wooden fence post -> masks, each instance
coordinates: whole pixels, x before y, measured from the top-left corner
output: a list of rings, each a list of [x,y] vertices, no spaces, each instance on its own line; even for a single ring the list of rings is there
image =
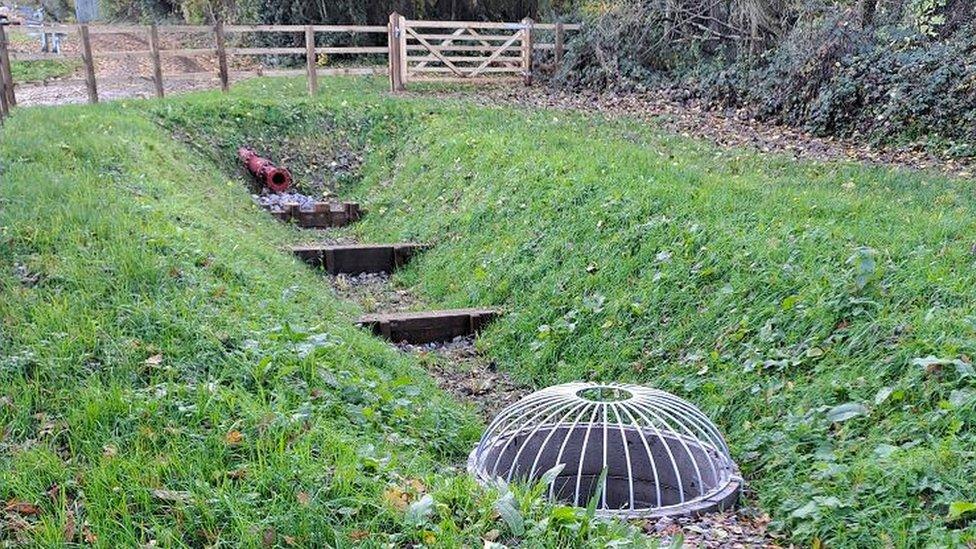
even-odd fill
[[[82,54],[86,77],[86,85],[90,103],[94,104],[98,102],[98,98],[97,85],[95,73],[95,67],[90,40],[89,29],[87,25],[81,25],[79,28],[80,37],[82,42]]]
[[[400,77],[399,63],[400,59],[399,50],[399,37],[398,33],[399,15],[396,11],[390,14],[387,28],[388,36],[388,66],[390,86],[390,92],[397,92],[402,90],[402,83]]]
[[[152,24],[149,28],[149,38],[150,54],[153,67],[153,78],[157,97],[161,98],[164,97],[164,89],[162,68],[160,54],[158,31],[156,24]]]
[[[565,32],[563,22],[558,22],[555,26],[555,65],[557,69],[561,66],[564,53],[564,34]]]
[[[399,91],[405,91],[408,82],[407,47],[407,19],[402,15],[398,15],[398,25],[397,25],[399,41],[398,47],[399,57],[398,63],[401,87]]]
[[[16,106],[16,100],[11,66],[8,49],[9,44],[7,40],[5,26],[4,24],[0,24],[0,66],[0,76],[3,80],[3,90],[6,106],[6,111]]]
[[[532,63],[533,43],[532,30],[535,22],[530,18],[526,18],[521,21],[523,26],[522,33],[522,43],[521,45],[523,77],[524,84],[529,87],[532,83]]]
[[[217,20],[214,29],[216,49],[217,50],[219,75],[222,91],[227,92],[229,89],[229,73],[227,59],[224,30],[223,24],[222,20]]]
[[[309,95],[313,97],[316,95],[318,86],[317,83],[317,59],[315,47],[315,33],[313,25],[307,25],[305,29],[306,55],[307,69],[307,82]]]
[[[0,62],[0,126],[2,126],[4,117],[9,115],[9,107],[7,101],[7,88],[5,76],[5,69],[2,62]]]
[[[9,108],[7,102],[7,98],[6,85],[4,77],[4,70],[1,63],[0,65],[0,126],[2,126],[4,117],[9,116]]]

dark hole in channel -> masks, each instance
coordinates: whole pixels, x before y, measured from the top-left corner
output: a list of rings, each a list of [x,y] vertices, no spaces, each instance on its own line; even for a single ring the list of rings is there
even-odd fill
[[[272,180],[273,184],[277,185],[281,185],[285,183],[286,179],[283,173],[279,172],[275,172],[272,176]]]
[[[635,426],[612,426],[607,429],[606,453],[607,459],[606,510],[649,509],[680,504],[718,489],[729,477],[730,471],[723,468],[721,459],[714,449],[695,440],[672,433],[657,433],[652,429],[644,429],[644,439]],[[561,459],[565,466],[553,483],[553,492],[556,499],[566,504],[585,506],[594,495],[604,466],[604,430],[602,426],[590,428],[587,440],[587,425],[544,428],[515,437],[507,447],[503,442],[487,451],[485,462],[489,474],[498,462],[495,475],[522,481],[538,481],[544,473],[557,465],[556,460],[565,441]],[[631,505],[631,482],[633,478],[633,505]],[[630,474],[627,465],[628,452],[630,460]],[[577,477],[579,481],[579,495],[577,499]],[[587,446],[583,454],[584,439]]]

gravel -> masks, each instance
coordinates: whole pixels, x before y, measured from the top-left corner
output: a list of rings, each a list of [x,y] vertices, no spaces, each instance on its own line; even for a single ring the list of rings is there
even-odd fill
[[[768,533],[769,517],[748,504],[733,512],[713,513],[695,517],[665,517],[644,521],[643,528],[645,533],[661,541],[663,546],[678,544],[683,547],[710,548],[772,548],[784,546]]]
[[[295,192],[273,193],[263,192],[260,194],[255,194],[251,196],[259,205],[273,212],[277,212],[284,211],[286,206],[298,206],[301,211],[313,211],[316,204],[322,201],[315,197]]]
[[[450,393],[459,400],[473,405],[486,422],[490,422],[502,409],[518,400],[530,392],[531,388],[516,383],[506,374],[498,371],[496,363],[478,351],[473,337],[456,337],[452,341],[441,343],[431,343],[419,345],[401,344],[395,345],[401,350],[419,355],[440,388]]]
[[[386,273],[365,273],[358,275],[338,275],[332,278],[332,285],[337,294],[341,297],[358,303],[366,313],[379,313],[400,312],[421,309],[421,303],[412,293],[406,290],[396,288],[390,281],[390,276]]]

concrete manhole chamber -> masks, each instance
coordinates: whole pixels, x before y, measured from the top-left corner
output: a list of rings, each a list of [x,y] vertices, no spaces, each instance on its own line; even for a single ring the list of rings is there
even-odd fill
[[[490,483],[499,478],[508,481],[538,481],[548,471],[560,464],[565,465],[549,487],[549,499],[576,506],[585,506],[597,491],[597,483],[606,468],[606,484],[596,505],[598,515],[624,518],[653,517],[667,515],[693,515],[730,508],[736,503],[742,486],[742,479],[721,434],[709,419],[693,405],[669,393],[639,385],[582,383],[578,382],[550,387],[531,394],[502,411],[490,425],[469,458],[468,469],[481,483]]]

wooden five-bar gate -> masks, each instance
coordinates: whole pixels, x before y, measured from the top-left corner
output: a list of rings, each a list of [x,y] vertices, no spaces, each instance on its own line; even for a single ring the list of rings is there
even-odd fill
[[[98,102],[100,85],[151,82],[155,96],[164,97],[167,82],[185,80],[212,80],[226,91],[232,80],[250,76],[307,76],[309,94],[316,94],[318,76],[388,74],[392,91],[403,91],[411,81],[495,82],[520,80],[530,85],[534,73],[562,63],[567,32],[578,30],[577,24],[540,24],[528,19],[517,22],[470,22],[409,20],[394,12],[386,25],[226,25],[219,23],[213,26],[48,25],[30,30],[40,33],[74,36],[80,45],[79,54],[83,69],[83,78],[59,80],[59,85],[84,83],[90,103]],[[65,54],[11,52],[4,27],[0,24],[0,121],[17,103],[14,84],[10,68],[11,60],[72,59]],[[304,57],[305,68],[232,70],[229,57],[256,55],[291,55]],[[97,76],[97,60],[134,57],[148,57],[151,75]],[[303,47],[240,47],[231,41],[249,33],[286,33],[302,35]],[[162,59],[176,57],[210,56],[216,59],[216,71],[164,74]],[[126,51],[96,51],[92,46],[92,34],[125,34],[138,37],[146,45],[145,49]],[[386,45],[319,45],[321,34],[354,37],[365,34],[386,34]],[[343,67],[322,67],[319,62],[323,55],[387,58],[386,66],[379,64]],[[161,35],[169,37],[195,36],[195,46],[164,49]],[[546,59],[546,64],[535,64],[536,59]]]
[[[395,13],[390,16],[388,41],[391,90],[402,91],[409,81],[464,81],[468,82],[510,80],[522,79],[527,85],[532,83],[534,52],[549,50],[553,51],[553,63],[560,64],[563,58],[566,31],[579,29],[579,25],[553,24],[538,24],[528,18],[518,23],[496,22],[469,22],[408,20]],[[544,33],[551,36],[552,42],[537,40]]]

